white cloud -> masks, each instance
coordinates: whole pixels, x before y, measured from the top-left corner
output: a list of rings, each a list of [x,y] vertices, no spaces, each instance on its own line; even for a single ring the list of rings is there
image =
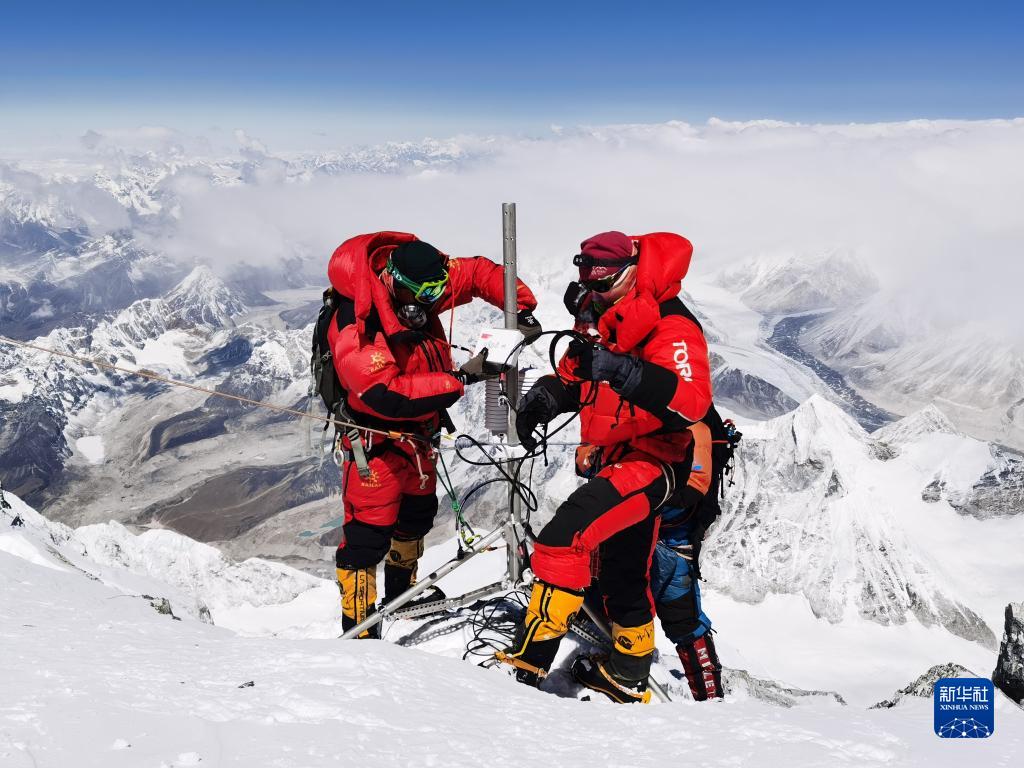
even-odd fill
[[[104,234],[128,227],[131,223],[127,211],[110,193],[88,182],[73,177],[57,176],[46,178],[36,173],[0,163],[0,203],[17,213],[17,218],[35,220],[60,228],[76,228],[83,226],[97,234]]]
[[[667,230],[683,233],[695,243],[694,271],[706,273],[759,254],[818,253],[839,248],[861,254],[897,294],[953,317],[966,314],[997,321],[1005,327],[1020,326],[1017,294],[1024,274],[1024,119],[983,121],[916,121],[878,124],[806,125],[773,121],[686,123],[559,128],[539,139],[462,136],[442,142],[383,145],[359,155],[395,162],[361,163],[362,171],[330,176],[299,172],[296,156],[276,157],[242,130],[235,133],[244,157],[243,184],[213,185],[210,176],[182,172],[167,181],[179,202],[177,230],[160,247],[213,264],[247,262],[266,266],[298,252],[328,255],[339,242],[354,234],[386,228],[413,231],[451,253],[500,255],[500,202],[517,201],[521,255],[525,272],[564,276],[580,240],[597,231],[616,228],[632,232]],[[166,141],[179,136],[160,128],[144,138]]]
[[[298,182],[271,173],[258,184],[225,188],[204,187],[183,193],[180,242],[188,242],[191,252],[266,263],[286,253],[294,242],[325,255],[350,234],[385,228],[412,230],[450,252],[499,254],[499,202],[511,199],[519,203],[520,246],[526,270],[564,263],[585,236],[611,227],[637,232],[665,229],[683,233],[696,244],[694,270],[707,271],[759,253],[817,252],[843,246],[864,255],[888,283],[932,295],[934,304],[965,301],[972,311],[990,311],[998,303],[1015,302],[1024,257],[1024,121],[925,121],[856,125],[804,125],[765,121],[735,123],[713,120],[704,125],[677,123],[564,129],[544,139],[465,139],[469,147],[488,146],[488,155],[466,165],[400,175],[356,174]]]

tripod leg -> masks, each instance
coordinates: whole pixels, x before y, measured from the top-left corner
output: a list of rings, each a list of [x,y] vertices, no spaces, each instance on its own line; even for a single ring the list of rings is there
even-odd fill
[[[407,603],[419,594],[487,548],[501,537],[504,532],[504,528],[498,528],[485,536],[479,541],[474,549],[468,551],[461,560],[453,560],[443,565],[436,571],[427,576],[356,626],[351,628],[341,635],[341,639],[352,639],[379,623],[385,618],[389,617]]]

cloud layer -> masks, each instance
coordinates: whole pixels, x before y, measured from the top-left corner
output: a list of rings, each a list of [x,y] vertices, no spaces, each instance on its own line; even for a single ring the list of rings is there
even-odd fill
[[[373,162],[345,162],[364,170],[316,174],[311,157],[280,156],[239,130],[241,184],[214,184],[210,174],[181,170],[161,183],[175,203],[174,231],[157,231],[152,244],[184,257],[218,265],[245,262],[266,266],[298,252],[326,257],[343,238],[380,228],[413,231],[450,253],[500,255],[500,202],[518,202],[519,241],[524,273],[560,281],[570,272],[569,259],[585,236],[612,228],[633,232],[669,230],[684,234],[695,243],[694,273],[710,273],[741,260],[769,256],[815,254],[840,248],[857,254],[873,267],[896,297],[955,317],[965,315],[1015,331],[1019,287],[1024,277],[1024,119],[988,121],[925,121],[855,125],[807,125],[772,122],[630,125],[554,130],[543,138],[458,137],[442,142],[385,145],[363,152]]]
[[[179,188],[182,216],[177,240],[193,253],[266,263],[300,242],[304,250],[326,254],[348,235],[383,228],[412,230],[452,253],[500,252],[499,205],[504,199],[518,202],[520,245],[525,271],[562,271],[581,238],[612,227],[632,232],[667,230],[683,233],[696,244],[694,271],[709,272],[739,260],[765,255],[816,253],[841,247],[857,253],[877,270],[887,285],[948,306],[950,312],[986,313],[1008,322],[1024,271],[1024,121],[932,121],[863,125],[802,125],[773,122],[729,123],[714,120],[702,126],[679,123],[616,126],[560,131],[538,140],[465,138],[466,163],[397,174],[347,174],[297,182],[271,167],[251,185],[225,188],[191,184]]]

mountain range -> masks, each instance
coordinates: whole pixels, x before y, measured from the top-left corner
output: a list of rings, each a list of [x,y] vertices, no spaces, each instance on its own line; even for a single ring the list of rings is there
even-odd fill
[[[838,250],[750,260],[685,284],[684,298],[702,321],[711,345],[716,402],[745,432],[721,517],[706,543],[703,570],[711,594],[761,612],[794,599],[822,625],[936,630],[969,655],[994,650],[1003,610],[1024,577],[1015,546],[1024,532],[1023,355],[1011,343],[934,332],[888,301],[879,280],[855,253]],[[307,405],[309,339],[319,300],[325,255],[295,252],[278,267],[220,268],[202,254],[190,263],[158,250],[153,232],[174,232],[179,184],[258,185],[262,174],[281,173],[298,185],[315,174],[387,173],[473,164],[488,148],[424,143],[343,155],[280,159],[255,148],[230,161],[117,153],[106,158],[100,170],[0,168],[0,324],[3,336],[126,368],[150,371],[207,389],[301,410]],[[338,469],[321,448],[320,426],[242,403],[0,343],[0,470],[4,485],[55,522],[78,528],[117,522],[91,549],[116,561],[120,536],[142,531],[155,542],[167,529],[215,546],[229,558],[267,557],[317,574],[340,533],[328,523],[340,514]],[[532,470],[539,497],[536,528],[576,486],[569,447],[556,445]],[[542,323],[553,329],[565,320],[560,298],[566,277],[555,265],[523,263],[523,274],[540,289]],[[496,484],[475,494],[466,512],[478,530],[497,523],[505,513],[506,496]],[[477,304],[458,312],[457,341],[469,347],[478,329],[502,323],[498,310]],[[473,391],[452,411],[457,424],[481,437],[483,393]],[[456,487],[466,492],[482,479],[479,467],[466,464],[446,449]],[[453,515],[444,497],[432,545],[450,538]],[[546,371],[547,350],[529,350],[521,364]]]

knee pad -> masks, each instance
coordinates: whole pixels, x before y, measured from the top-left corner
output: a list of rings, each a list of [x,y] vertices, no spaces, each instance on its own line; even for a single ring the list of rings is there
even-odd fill
[[[436,495],[430,494],[428,495],[404,495],[400,503],[397,523],[395,529],[401,538],[407,540],[421,539],[427,535],[431,529],[438,510],[438,501]]]
[[[392,537],[390,549],[387,556],[386,565],[407,570],[415,570],[419,559],[424,551],[424,538],[402,539]]]
[[[388,551],[391,540],[392,527],[371,525],[357,521],[348,522],[344,527],[344,538],[336,552],[336,568],[351,570],[362,568],[375,568],[384,558]]]

